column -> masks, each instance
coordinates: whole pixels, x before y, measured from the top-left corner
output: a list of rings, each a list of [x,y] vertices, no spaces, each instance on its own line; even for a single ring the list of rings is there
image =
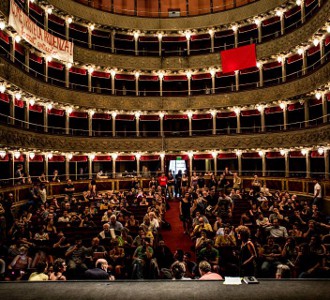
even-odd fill
[[[93,174],[91,173],[93,173],[93,169],[92,166],[93,168],[92,162],[93,164],[93,158],[94,160],[95,156],[94,154],[89,154],[88,157],[88,175],[89,179],[92,179]]]
[[[193,172],[193,153],[188,153],[189,161],[189,181],[191,177]]]
[[[26,1],[25,2],[25,10],[27,15],[29,16],[29,6],[30,0]]]
[[[320,51],[321,63],[322,65],[325,61],[325,39],[321,38],[323,39],[320,39]]]
[[[66,109],[65,114],[65,134],[69,134],[70,132],[70,116],[69,118],[71,111],[72,113],[72,109]]]
[[[260,19],[256,19],[255,22],[256,26],[257,24],[258,34],[258,43],[261,43],[262,41],[262,30],[261,21]]]
[[[13,187],[15,185],[15,181],[14,176],[15,178],[15,161],[14,152],[11,151],[11,152],[8,152],[8,154],[10,153],[10,178],[12,178],[12,183]]]
[[[135,92],[136,96],[139,96],[139,76],[140,76],[139,72],[136,72],[135,75]]]
[[[88,112],[88,134],[89,136],[93,136],[93,119],[94,111],[92,110]]]
[[[25,71],[28,72],[29,72],[29,62],[30,52],[28,48],[26,48],[25,51]]]
[[[235,73],[235,87],[236,91],[239,91],[239,70],[236,70]]]
[[[29,129],[29,101],[25,101],[24,110],[24,117],[25,125],[25,129]]]
[[[234,33],[234,45],[236,49],[238,46],[238,26],[236,25],[235,24],[232,28],[232,29]]]
[[[305,21],[305,9],[304,0],[301,0],[301,6],[300,4],[301,8],[301,19],[302,25]]]
[[[92,24],[91,23],[88,27],[88,48],[91,49],[92,47],[92,32],[94,29],[94,25]]]
[[[328,107],[327,98],[325,93],[322,93],[322,109],[323,123],[327,123],[327,119],[328,119],[327,115],[327,111]]]
[[[112,30],[111,39],[111,52],[114,53],[115,53],[115,37],[116,31],[114,30]]]
[[[112,178],[116,178],[116,160],[118,156],[117,154],[112,154]]]
[[[284,154],[285,158],[285,177],[290,177],[290,173],[289,162],[289,152],[287,151],[286,150]]]
[[[188,118],[189,128],[189,136],[192,136],[192,114],[193,116],[192,112],[188,112],[187,114]]]
[[[15,40],[15,36],[12,36],[10,46],[10,58],[12,62],[15,62],[15,45],[16,41]],[[17,34],[16,38],[18,36]]]
[[[46,7],[44,14],[45,14],[44,17],[44,30],[47,31],[48,31],[48,23],[49,15],[47,10],[49,9],[47,8]]]
[[[159,115],[160,121],[159,119],[160,123],[160,136],[162,137],[164,136],[163,121],[164,117],[164,113],[160,113]]]
[[[266,175],[266,153],[263,153],[262,158],[262,176],[265,177]]]
[[[186,76],[187,74],[188,88],[188,96],[192,95],[191,94],[191,74],[192,73],[188,72],[187,72]]]
[[[88,75],[88,91],[91,92],[92,92],[92,73],[94,72],[94,68],[90,66],[88,68],[88,73],[87,71]]]
[[[25,154],[25,162],[24,169],[27,176],[29,175],[29,165],[30,157],[28,152],[26,153]]]
[[[265,132],[266,131],[265,122],[265,111],[263,106],[261,106],[259,107],[261,119],[261,132]]]
[[[70,178],[70,159],[72,158],[69,158],[73,155],[67,154],[65,157],[65,176],[66,180]]]
[[[282,107],[283,113],[283,125],[284,125],[283,129],[286,130],[287,130],[288,117],[287,104],[283,103]]]
[[[311,173],[310,158],[310,151],[308,150],[306,150],[306,178],[311,178],[311,174],[309,173]]]
[[[211,29],[210,28],[209,33],[211,41],[211,47],[210,52],[213,53],[214,53],[214,31],[215,30]]]
[[[216,73],[215,70],[211,69],[213,70],[210,71],[212,84],[211,91],[212,94],[215,94],[215,77]]]
[[[212,134],[215,135],[217,134],[216,121],[217,117],[217,113],[214,111],[211,113],[212,117]]]
[[[70,81],[69,83],[70,76],[69,73],[70,73],[70,69],[71,69],[72,65],[71,63],[67,63],[65,67],[65,87],[68,88],[69,88]]]
[[[160,86],[160,97],[164,96],[163,95],[163,80],[164,74],[162,73],[160,73],[158,74]]]
[[[115,78],[116,72],[115,70],[111,70],[110,75],[111,73],[111,94],[114,95],[115,93]]]
[[[215,153],[212,153],[214,165],[214,174],[216,177],[217,173],[217,157],[218,153],[217,152],[213,152]]]
[[[304,115],[305,127],[308,127],[309,125],[309,103],[308,99],[305,99],[304,104]]]
[[[303,61],[302,70],[302,75],[305,75],[307,70],[307,59],[306,50],[303,50],[302,57]]]
[[[134,156],[136,156],[137,168],[137,176],[140,176],[140,162],[141,154],[138,153]]]
[[[258,69],[259,67],[259,87],[263,87],[264,83],[263,70],[263,64],[259,63]]]
[[[283,56],[281,59],[282,71],[282,82],[286,82],[286,60]]]
[[[49,155],[53,156],[51,155],[53,154],[45,154],[44,157],[44,172],[47,179],[48,175],[48,169]]]
[[[68,18],[70,17],[66,18],[65,27],[65,34],[66,40],[69,40],[70,36],[69,38],[70,23],[72,22],[72,18]],[[71,20],[71,22],[69,21]]]
[[[325,179],[329,179],[329,151],[328,149],[324,149],[324,156],[325,172]]]
[[[44,78],[45,82],[48,82],[48,64],[51,60],[51,57],[46,56],[48,57],[45,58],[44,69],[44,75],[45,73]]]
[[[161,171],[162,173],[165,172],[165,153],[161,153],[160,155],[161,163]]]
[[[115,137],[116,135],[116,117],[117,113],[115,112],[113,112],[112,115],[112,136]]]
[[[140,135],[139,123],[140,119],[140,113],[138,112],[135,113],[136,129],[136,136],[139,137]]]
[[[236,152],[237,157],[238,161],[238,175],[241,176],[242,174],[242,153],[240,150]]]
[[[15,125],[15,94],[12,94],[11,97],[9,104],[10,117],[9,122],[10,125]]]
[[[44,106],[43,109],[43,113],[44,123],[43,121],[44,128],[44,132],[47,133],[48,131],[48,110],[47,106]]]
[[[190,53],[190,41],[191,33],[190,32],[186,32],[187,47],[187,54],[189,57]]]
[[[277,15],[280,17],[281,31],[281,35],[284,35],[285,31],[285,29],[284,16],[283,11],[278,11]]]
[[[134,32],[134,50],[135,56],[138,56],[139,55],[138,44],[139,34],[138,32]]]
[[[237,124],[236,133],[241,133],[241,129],[240,116],[240,109],[238,108],[235,109]]]
[[[160,32],[158,35],[159,49],[158,47],[159,51],[159,55],[161,58],[162,54],[162,35]]]

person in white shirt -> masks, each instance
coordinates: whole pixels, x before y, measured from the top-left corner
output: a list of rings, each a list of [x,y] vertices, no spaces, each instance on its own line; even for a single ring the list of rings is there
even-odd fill
[[[313,203],[315,205],[320,209],[322,202],[322,190],[321,186],[318,181],[319,180],[315,179],[313,180],[314,186]]]

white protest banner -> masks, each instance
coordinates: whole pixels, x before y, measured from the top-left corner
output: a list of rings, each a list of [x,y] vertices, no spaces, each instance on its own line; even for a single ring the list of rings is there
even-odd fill
[[[31,20],[24,12],[15,2],[14,0],[11,0],[9,19],[9,25],[13,27],[17,32],[20,37],[21,37],[33,46],[45,54],[53,57],[62,61],[69,62],[73,63],[73,43],[55,36],[51,34],[44,30]]]

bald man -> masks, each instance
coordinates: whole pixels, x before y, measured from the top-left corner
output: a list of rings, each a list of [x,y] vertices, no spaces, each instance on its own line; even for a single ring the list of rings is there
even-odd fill
[[[97,280],[114,280],[114,276],[112,276],[107,272],[108,268],[108,262],[104,259],[98,259],[95,264],[95,268],[86,270],[85,273],[85,277],[86,279]]]

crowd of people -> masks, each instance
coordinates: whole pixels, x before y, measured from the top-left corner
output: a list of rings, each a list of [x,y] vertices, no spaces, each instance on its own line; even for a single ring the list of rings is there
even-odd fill
[[[75,192],[74,182],[69,179],[64,186],[62,195],[47,197],[45,186],[48,182],[46,176],[40,176],[38,182],[32,184],[28,201],[17,209],[13,209],[14,194],[0,195],[0,280],[13,280],[122,279],[221,279],[225,276],[253,276],[273,278],[294,277],[304,278],[313,277],[330,278],[329,252],[329,218],[322,213],[322,189],[318,182],[314,181],[314,197],[312,201],[292,195],[285,191],[271,191],[255,175],[249,189],[242,189],[242,180],[236,173],[232,173],[226,168],[219,178],[209,173],[207,177],[194,171],[191,177],[180,172],[174,176],[171,172],[151,178],[147,190],[140,187],[139,180],[132,179],[131,187],[125,191],[97,191],[97,180],[92,180],[81,195]],[[190,251],[183,251],[178,240],[175,252],[169,248],[162,236],[162,230],[169,230],[171,226],[166,220],[171,201],[179,201],[180,214],[176,217],[182,222],[182,231],[191,240]]]

